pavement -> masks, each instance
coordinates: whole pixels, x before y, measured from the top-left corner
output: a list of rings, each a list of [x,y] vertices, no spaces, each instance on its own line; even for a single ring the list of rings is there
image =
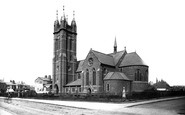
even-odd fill
[[[113,111],[118,110],[120,111],[127,108],[139,105],[146,104],[154,103],[164,101],[172,100],[176,99],[185,98],[185,96],[180,96],[182,97],[175,97],[159,99],[154,99],[145,101],[133,102],[114,103],[110,103],[96,102],[92,102],[72,101],[50,100],[34,99],[18,98],[12,98],[13,100],[28,101],[42,103],[44,103],[58,105],[71,107],[78,108],[89,109],[93,109],[107,111]],[[4,98],[2,97],[0,97],[0,98]]]

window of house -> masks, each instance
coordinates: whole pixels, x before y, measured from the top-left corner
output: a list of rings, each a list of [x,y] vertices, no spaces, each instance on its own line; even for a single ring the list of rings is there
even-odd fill
[[[81,87],[80,88],[79,86],[78,91],[81,92]]]
[[[75,88],[73,86],[72,91],[73,92],[75,92]]]
[[[93,85],[96,85],[96,71],[94,67],[93,70]]]
[[[108,84],[106,84],[106,91],[109,92],[110,90],[110,85]]]
[[[66,93],[68,93],[68,87],[66,87]]]
[[[89,72],[87,68],[86,73],[86,85],[89,85]]]

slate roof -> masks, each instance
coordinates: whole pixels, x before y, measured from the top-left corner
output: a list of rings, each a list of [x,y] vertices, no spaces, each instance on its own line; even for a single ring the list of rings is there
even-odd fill
[[[82,61],[79,61],[77,70],[75,71],[78,72],[82,71],[82,67],[84,62],[84,60],[80,60]]]
[[[78,79],[74,81],[67,84],[66,86],[77,86],[82,85],[82,79]]]
[[[113,57],[110,55],[105,54],[94,50],[91,51],[94,53],[94,54],[98,59],[101,63],[108,65],[114,66],[115,65],[114,62]]]
[[[137,65],[143,65],[147,66],[136,52],[131,52],[133,53],[127,53],[120,65],[120,67],[124,66]]]
[[[99,62],[103,64],[112,66],[116,66],[123,55],[125,54],[125,56],[124,56],[122,61],[119,66],[120,67],[126,66],[137,65],[142,65],[147,66],[136,52],[128,53],[127,54],[126,49],[115,53],[106,54],[93,50],[91,50],[91,51],[99,61]],[[83,60],[78,63],[78,67],[76,72],[78,72],[82,71],[82,67],[84,62],[84,60]]]
[[[129,80],[125,74],[120,72],[110,72],[105,76],[104,80]]]
[[[127,50],[122,50],[124,51],[120,51],[115,53],[107,54],[112,56],[114,60],[114,64],[116,65],[119,61],[120,59],[126,51]]]

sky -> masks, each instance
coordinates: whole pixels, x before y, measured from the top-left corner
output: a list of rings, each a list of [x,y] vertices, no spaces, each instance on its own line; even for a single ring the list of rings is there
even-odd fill
[[[46,75],[52,75],[53,42],[54,21],[56,20],[56,10],[58,10],[58,15],[59,21],[63,13],[63,6],[65,6],[65,14],[68,15],[68,21],[70,24],[73,17],[73,9],[75,12],[75,18],[77,25],[77,60],[84,60],[91,48],[94,50],[105,53],[109,53],[113,52],[113,48],[115,37],[116,37],[118,47],[118,51],[123,50],[125,46],[128,52],[137,52],[139,55],[149,67],[149,80],[155,83],[156,78],[164,80],[171,85],[185,85],[185,76],[184,72],[185,60],[184,44],[185,34],[185,0],[105,0],[29,0],[4,0],[0,2],[0,79],[4,79],[6,81],[12,80],[19,81],[23,81],[28,84],[34,84],[34,80],[38,77],[43,77]]]

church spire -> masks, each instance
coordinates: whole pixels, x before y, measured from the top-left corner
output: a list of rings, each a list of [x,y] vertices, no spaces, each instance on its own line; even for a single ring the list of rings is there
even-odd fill
[[[115,36],[114,47],[114,53],[118,52],[117,51],[117,45],[116,38]]]

